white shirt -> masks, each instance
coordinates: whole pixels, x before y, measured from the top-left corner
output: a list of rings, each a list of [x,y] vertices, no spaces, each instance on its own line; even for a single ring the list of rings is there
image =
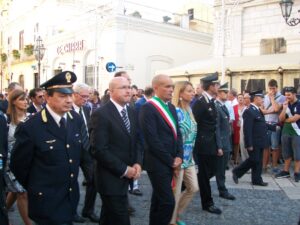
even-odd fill
[[[62,117],[64,117],[67,122],[67,115],[66,113],[62,116],[61,116],[52,110],[50,106],[47,104],[46,103],[46,107],[48,111],[53,118],[56,123],[57,123],[58,127],[60,127],[60,121]]]
[[[40,106],[41,107],[36,106],[34,102],[33,101],[33,105],[37,112],[38,112],[44,107]]]

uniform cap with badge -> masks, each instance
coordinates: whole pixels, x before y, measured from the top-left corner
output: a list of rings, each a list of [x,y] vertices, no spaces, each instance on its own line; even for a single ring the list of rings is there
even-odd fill
[[[42,84],[40,86],[46,90],[51,90],[65,94],[72,94],[73,92],[73,91],[72,87],[74,82],[76,82],[77,78],[74,72],[68,71],[63,71]]]
[[[219,87],[218,91],[222,91],[227,92],[229,91],[228,82],[225,83]]]
[[[206,77],[200,79],[201,83],[204,84],[215,84],[219,83],[218,78],[218,74],[216,71],[215,73],[207,74],[207,76],[204,76]]]

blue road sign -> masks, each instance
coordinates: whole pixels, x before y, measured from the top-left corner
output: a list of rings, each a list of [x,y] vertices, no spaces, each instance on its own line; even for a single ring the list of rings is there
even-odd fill
[[[106,70],[109,72],[115,72],[117,67],[116,67],[115,63],[111,62],[108,62],[106,65]]]

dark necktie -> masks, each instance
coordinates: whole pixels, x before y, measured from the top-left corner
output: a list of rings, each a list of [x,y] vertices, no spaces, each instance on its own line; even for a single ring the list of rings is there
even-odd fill
[[[127,115],[126,109],[124,107],[122,111],[121,110],[122,118],[122,119],[128,132],[130,133],[130,123],[129,119]]]
[[[60,122],[60,128],[64,133],[66,130],[66,119],[63,117],[61,117]]]
[[[227,116],[227,117],[231,116],[229,114],[229,112],[226,106],[224,105],[221,106],[223,110]]]
[[[87,125],[85,124],[85,120],[83,115],[82,108],[80,108],[79,113],[83,121],[83,123],[81,129],[82,142],[83,148],[87,151],[89,151],[90,146],[88,133],[87,129]]]

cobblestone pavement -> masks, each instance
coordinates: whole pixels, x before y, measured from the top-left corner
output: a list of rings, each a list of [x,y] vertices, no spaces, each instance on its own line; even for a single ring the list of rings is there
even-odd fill
[[[200,197],[198,192],[187,209],[186,213],[181,217],[188,225],[297,225],[300,213],[300,183],[296,183],[291,179],[285,179],[275,180],[270,174],[263,175],[264,181],[269,182],[269,187],[255,187],[250,184],[250,174],[246,174],[243,178],[240,179],[238,185],[234,184],[231,178],[231,171],[227,171],[227,186],[229,191],[238,198],[234,201],[226,200],[219,198],[215,180],[211,181],[215,204],[221,208],[223,212],[220,216],[212,214],[202,211],[200,204]],[[148,219],[150,203],[151,187],[149,180],[145,172],[140,181],[140,188],[144,195],[140,197],[129,195],[131,204],[135,207],[136,211],[135,215],[131,219],[131,225],[148,225]],[[12,225],[22,225],[16,205],[15,210],[9,214]],[[81,188],[81,195],[79,208],[78,212],[80,212],[84,196],[84,188]],[[97,199],[96,212],[100,213],[101,200]],[[85,225],[91,225],[96,223],[86,222]],[[79,179],[82,180],[82,174]]]

